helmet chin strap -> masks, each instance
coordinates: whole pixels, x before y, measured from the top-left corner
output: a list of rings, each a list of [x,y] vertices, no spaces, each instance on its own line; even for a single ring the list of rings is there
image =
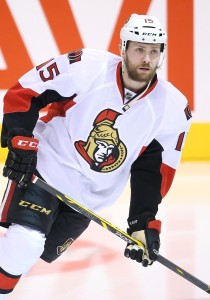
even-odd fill
[[[123,55],[124,52],[125,54],[125,50],[122,50],[122,47],[120,53],[121,54],[122,64],[122,73],[123,73],[125,66]]]

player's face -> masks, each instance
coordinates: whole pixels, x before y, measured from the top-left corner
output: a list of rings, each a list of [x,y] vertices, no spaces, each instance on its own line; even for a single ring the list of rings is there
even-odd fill
[[[154,76],[156,72],[158,63],[159,61],[161,52],[160,51],[160,44],[151,44],[135,42],[130,41],[129,44],[128,48],[125,53],[124,55],[124,59],[125,69],[129,78],[135,81],[144,82],[149,82]]]

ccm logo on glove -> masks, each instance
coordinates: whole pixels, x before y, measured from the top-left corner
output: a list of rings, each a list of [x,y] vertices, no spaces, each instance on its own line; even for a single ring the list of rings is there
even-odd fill
[[[31,150],[38,151],[38,145],[39,141],[36,139],[30,137],[26,137],[25,136],[23,140],[22,138],[24,137],[19,136],[14,136],[11,141],[12,145],[13,148],[17,148],[25,150]]]
[[[36,169],[37,159],[38,143],[39,143],[38,139],[33,138],[33,134],[23,129],[13,130],[12,134],[19,133],[15,136],[8,137],[8,154],[3,171],[3,176],[7,177],[12,180],[16,181],[18,183],[18,187],[23,188],[27,188],[30,184],[33,175]],[[28,136],[20,135],[21,131]]]

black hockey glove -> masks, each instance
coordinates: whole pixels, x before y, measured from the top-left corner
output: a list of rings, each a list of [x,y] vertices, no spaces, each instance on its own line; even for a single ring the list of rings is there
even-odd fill
[[[153,217],[148,217],[145,221],[145,215],[141,220],[141,216],[136,217],[138,218],[132,220],[128,220],[129,226],[128,232],[132,237],[141,242],[145,245],[145,251],[143,251],[141,247],[135,244],[128,244],[125,250],[124,255],[127,257],[137,261],[138,262],[142,263],[143,267],[147,267],[148,265],[152,265],[153,261],[157,260],[157,255],[152,250],[159,250],[160,244],[160,240],[159,236],[161,227],[161,222]]]
[[[8,178],[17,182],[20,188],[27,188],[27,187],[31,181],[33,175],[35,171],[37,162],[38,140],[33,137],[32,133],[24,129],[17,128],[10,131],[9,136],[7,143],[8,147],[8,154],[3,171],[3,176],[8,177]]]

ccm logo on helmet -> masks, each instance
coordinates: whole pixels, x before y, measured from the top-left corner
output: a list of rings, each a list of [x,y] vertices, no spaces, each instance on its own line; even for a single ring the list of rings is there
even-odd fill
[[[157,34],[153,33],[149,33],[143,32],[142,35],[153,36],[157,36]]]

